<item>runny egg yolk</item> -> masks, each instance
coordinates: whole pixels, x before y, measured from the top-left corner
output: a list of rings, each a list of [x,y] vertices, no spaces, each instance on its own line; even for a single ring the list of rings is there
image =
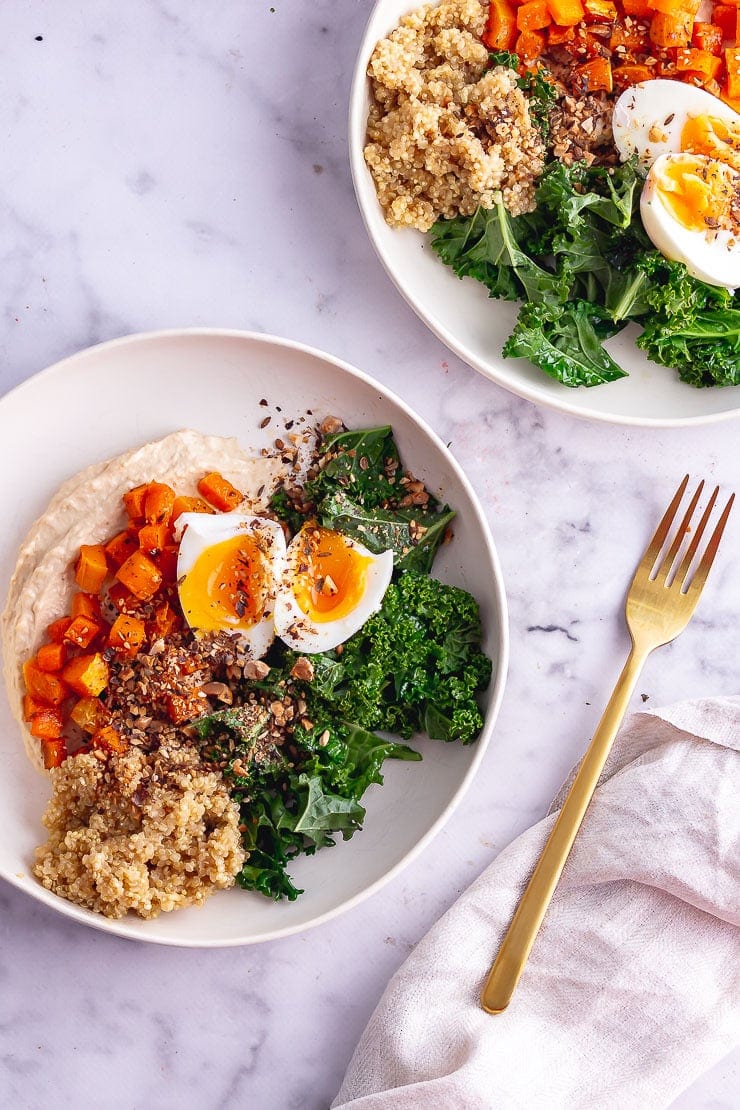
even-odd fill
[[[242,533],[209,546],[201,552],[179,586],[179,595],[185,616],[191,627],[211,631],[222,629],[226,626],[237,628],[249,628],[262,619],[269,594],[266,583],[266,571],[263,554],[255,537],[247,533]]]
[[[359,552],[340,533],[324,528],[308,528],[303,531],[300,554],[294,569],[293,591],[297,604],[303,612],[315,622],[336,621],[353,612],[365,593],[368,567],[372,560]]]
[[[688,155],[682,155],[679,160],[668,158],[658,174],[654,165],[655,186],[665,206],[677,221],[687,230],[709,232],[719,229],[737,230],[737,192],[736,175],[722,163]]]
[[[700,115],[688,118],[681,132],[681,151],[698,154],[720,161],[740,171],[740,121],[729,121],[709,115]]]

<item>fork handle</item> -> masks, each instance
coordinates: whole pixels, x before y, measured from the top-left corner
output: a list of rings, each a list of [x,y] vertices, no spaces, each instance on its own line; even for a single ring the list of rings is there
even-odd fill
[[[481,995],[481,1006],[489,1013],[500,1013],[508,1006],[532,947],[601,774],[638,679],[650,650],[634,644],[551,832],[524,892],[496,957]]]

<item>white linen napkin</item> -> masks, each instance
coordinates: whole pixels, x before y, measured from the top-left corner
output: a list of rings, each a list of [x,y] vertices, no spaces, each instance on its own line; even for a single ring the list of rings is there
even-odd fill
[[[489,1016],[479,1006],[480,989],[525,883],[553,823],[552,814],[512,843],[429,932],[390,982],[356,1050],[333,1107],[474,1110],[491,1107],[584,1110],[655,1110],[666,1105],[740,1040],[740,697],[684,703],[631,717],[621,731],[513,1000],[503,1015]]]

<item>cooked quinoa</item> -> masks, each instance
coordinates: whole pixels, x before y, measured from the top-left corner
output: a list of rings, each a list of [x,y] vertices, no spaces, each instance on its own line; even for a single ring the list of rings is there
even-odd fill
[[[184,905],[201,905],[212,892],[232,886],[245,858],[239,827],[239,811],[220,773],[205,769],[195,748],[185,743],[176,749],[147,754],[135,748],[119,755],[96,752],[72,756],[50,772],[53,793],[42,821],[50,833],[47,843],[36,850],[35,874],[44,887],[71,901],[112,918],[122,918],[130,909],[146,919]]]
[[[413,227],[426,232],[438,218],[472,214],[478,206],[492,208],[499,191],[507,208],[514,216],[535,208],[535,183],[543,169],[545,149],[539,132],[530,119],[526,98],[516,83],[516,73],[503,67],[489,68],[488,50],[480,40],[489,6],[477,0],[444,0],[438,6],[424,6],[404,17],[397,28],[376,46],[368,66],[372,94],[365,159],[373,175],[386,220],[392,226]]]

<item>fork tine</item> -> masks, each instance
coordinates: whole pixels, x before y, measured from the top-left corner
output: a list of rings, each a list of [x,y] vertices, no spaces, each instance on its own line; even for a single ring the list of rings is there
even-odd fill
[[[689,481],[688,473],[681,482],[675,495],[658,526],[647,548],[638,568],[650,574],[667,536]]]
[[[700,593],[705,583],[715,557],[735,499],[734,492],[729,498],[716,527],[708,543],[705,551],[691,581],[684,592],[682,584],[682,592]]]
[[[719,493],[719,487],[715,487],[689,545],[674,576],[674,581],[679,582],[682,590],[688,573],[713,510]]]
[[[672,541],[670,548],[660,565],[656,569],[656,578],[660,577],[662,571],[665,570],[664,580],[667,584],[672,568],[682,544],[689,530],[689,526],[704,486],[704,480],[701,480],[695,492]]]

